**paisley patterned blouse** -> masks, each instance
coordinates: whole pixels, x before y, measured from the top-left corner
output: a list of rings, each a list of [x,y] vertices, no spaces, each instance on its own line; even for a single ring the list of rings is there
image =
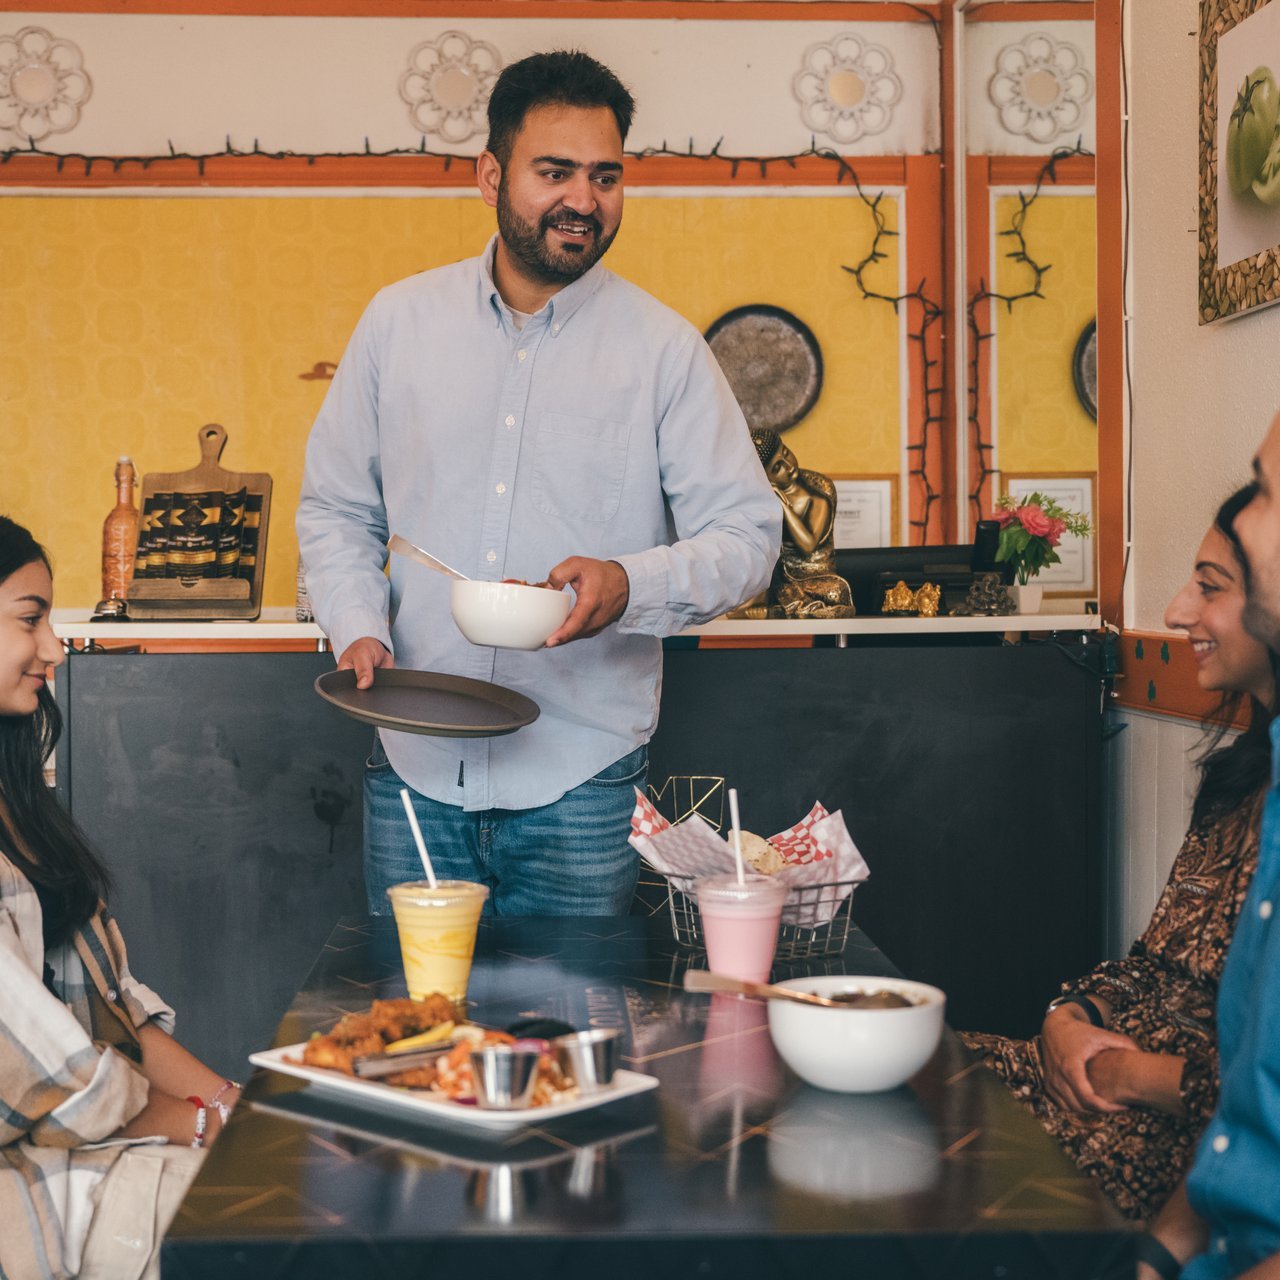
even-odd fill
[[[1111,1029],[1132,1038],[1143,1051],[1184,1057],[1180,1092],[1186,1116],[1179,1118],[1140,1106],[1109,1114],[1062,1111],[1044,1093],[1039,1038],[1025,1042],[983,1033],[961,1032],[962,1039],[1035,1115],[1081,1169],[1091,1175],[1126,1218],[1145,1219],[1155,1214],[1177,1185],[1191,1161],[1199,1135],[1212,1114],[1218,1091],[1215,1014],[1218,983],[1240,908],[1256,867],[1258,850],[1257,811],[1196,825],[1188,832],[1148,927],[1124,959],[1103,962],[1080,980],[1063,985],[1062,993],[1098,994],[1112,1006]]]

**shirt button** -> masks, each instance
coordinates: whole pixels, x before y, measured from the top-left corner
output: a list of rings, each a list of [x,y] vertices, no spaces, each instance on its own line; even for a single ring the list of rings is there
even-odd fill
[[[494,489],[500,495],[505,493],[507,487],[505,483],[499,482]]]
[[[508,415],[505,419],[505,425],[509,428],[514,427],[516,421],[514,415]]]
[[[1259,906],[1259,915],[1262,920],[1269,920],[1272,914],[1273,908],[1273,903],[1269,900],[1264,900]]]
[[[561,326],[558,322],[552,325],[552,332],[557,334],[560,330]]]
[[[113,1003],[118,1000],[118,992],[114,989],[108,989],[106,993],[106,997],[108,1001]]]
[[[1215,1152],[1221,1154],[1227,1151],[1230,1144],[1230,1140],[1228,1136],[1224,1134],[1220,1134],[1213,1139],[1212,1147]]]
[[[1228,1250],[1228,1245],[1226,1237],[1219,1237],[1215,1245],[1216,1251],[1220,1254],[1225,1254]]]
[[[526,350],[522,349],[517,352],[518,360],[522,362],[526,359],[527,355]]]
[[[489,550],[486,554],[486,560],[490,563],[496,562],[496,552],[493,550]]]

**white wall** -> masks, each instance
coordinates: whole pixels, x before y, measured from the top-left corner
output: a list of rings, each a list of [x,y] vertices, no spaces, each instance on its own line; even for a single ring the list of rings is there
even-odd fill
[[[1108,737],[1104,759],[1107,814],[1105,837],[1105,918],[1106,954],[1121,956],[1144,930],[1163,887],[1186,830],[1198,777],[1193,757],[1203,737],[1199,727],[1192,723],[1137,711],[1113,711],[1107,718]]]
[[[1210,326],[1198,325],[1198,0],[1129,0],[1131,23],[1129,47],[1131,136],[1130,145],[1133,414],[1131,428],[1134,474],[1132,580],[1134,608],[1127,625],[1140,629],[1161,629],[1165,605],[1185,579],[1194,551],[1220,500],[1247,478],[1251,456],[1280,404],[1280,309],[1274,308]]]

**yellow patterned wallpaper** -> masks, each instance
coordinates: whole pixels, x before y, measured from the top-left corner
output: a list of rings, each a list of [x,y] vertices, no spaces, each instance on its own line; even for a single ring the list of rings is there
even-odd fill
[[[1015,474],[1053,472],[1081,475],[1097,471],[1097,426],[1077,400],[1072,379],[1072,357],[1079,334],[1096,314],[1096,244],[1095,201],[1091,195],[1057,195],[1045,192],[1029,210],[1024,230],[1031,258],[1052,265],[1042,284],[1043,297],[1017,302],[1010,313],[998,306],[995,318],[997,333],[996,411],[999,435],[999,465],[1004,472]],[[1004,295],[1020,292],[1030,286],[1032,272],[1006,258],[1011,242],[1007,237],[995,238],[997,290]],[[995,228],[1008,228],[1019,204],[1015,196],[996,198]]]
[[[477,252],[492,230],[492,213],[475,197],[109,197],[90,195],[49,198],[9,195],[0,200],[0,429],[8,458],[0,486],[0,510],[29,525],[56,558],[58,607],[88,607],[99,597],[100,524],[114,501],[112,475],[116,455],[128,452],[142,472],[186,469],[198,463],[197,428],[220,421],[230,434],[221,462],[232,470],[270,472],[275,481],[264,605],[292,605],[297,546],[292,527],[307,432],[329,383],[298,377],[320,361],[337,361],[365,303],[380,286],[403,276]],[[891,306],[862,300],[842,267],[863,256],[874,232],[867,207],[848,192],[834,197],[632,197],[608,265],[670,304],[701,329],[732,307],[762,301],[793,310],[814,332],[823,350],[827,377],[812,416],[788,436],[805,466],[840,472],[896,472],[899,458],[899,330]],[[897,239],[868,282],[888,293],[897,293]],[[886,201],[892,231],[897,207]]]

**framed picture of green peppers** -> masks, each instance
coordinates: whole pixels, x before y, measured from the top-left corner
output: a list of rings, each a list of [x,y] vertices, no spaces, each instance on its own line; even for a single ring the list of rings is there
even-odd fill
[[[1208,323],[1280,301],[1280,36],[1280,5],[1270,0],[1200,0],[1201,98],[1199,148],[1200,323]]]

